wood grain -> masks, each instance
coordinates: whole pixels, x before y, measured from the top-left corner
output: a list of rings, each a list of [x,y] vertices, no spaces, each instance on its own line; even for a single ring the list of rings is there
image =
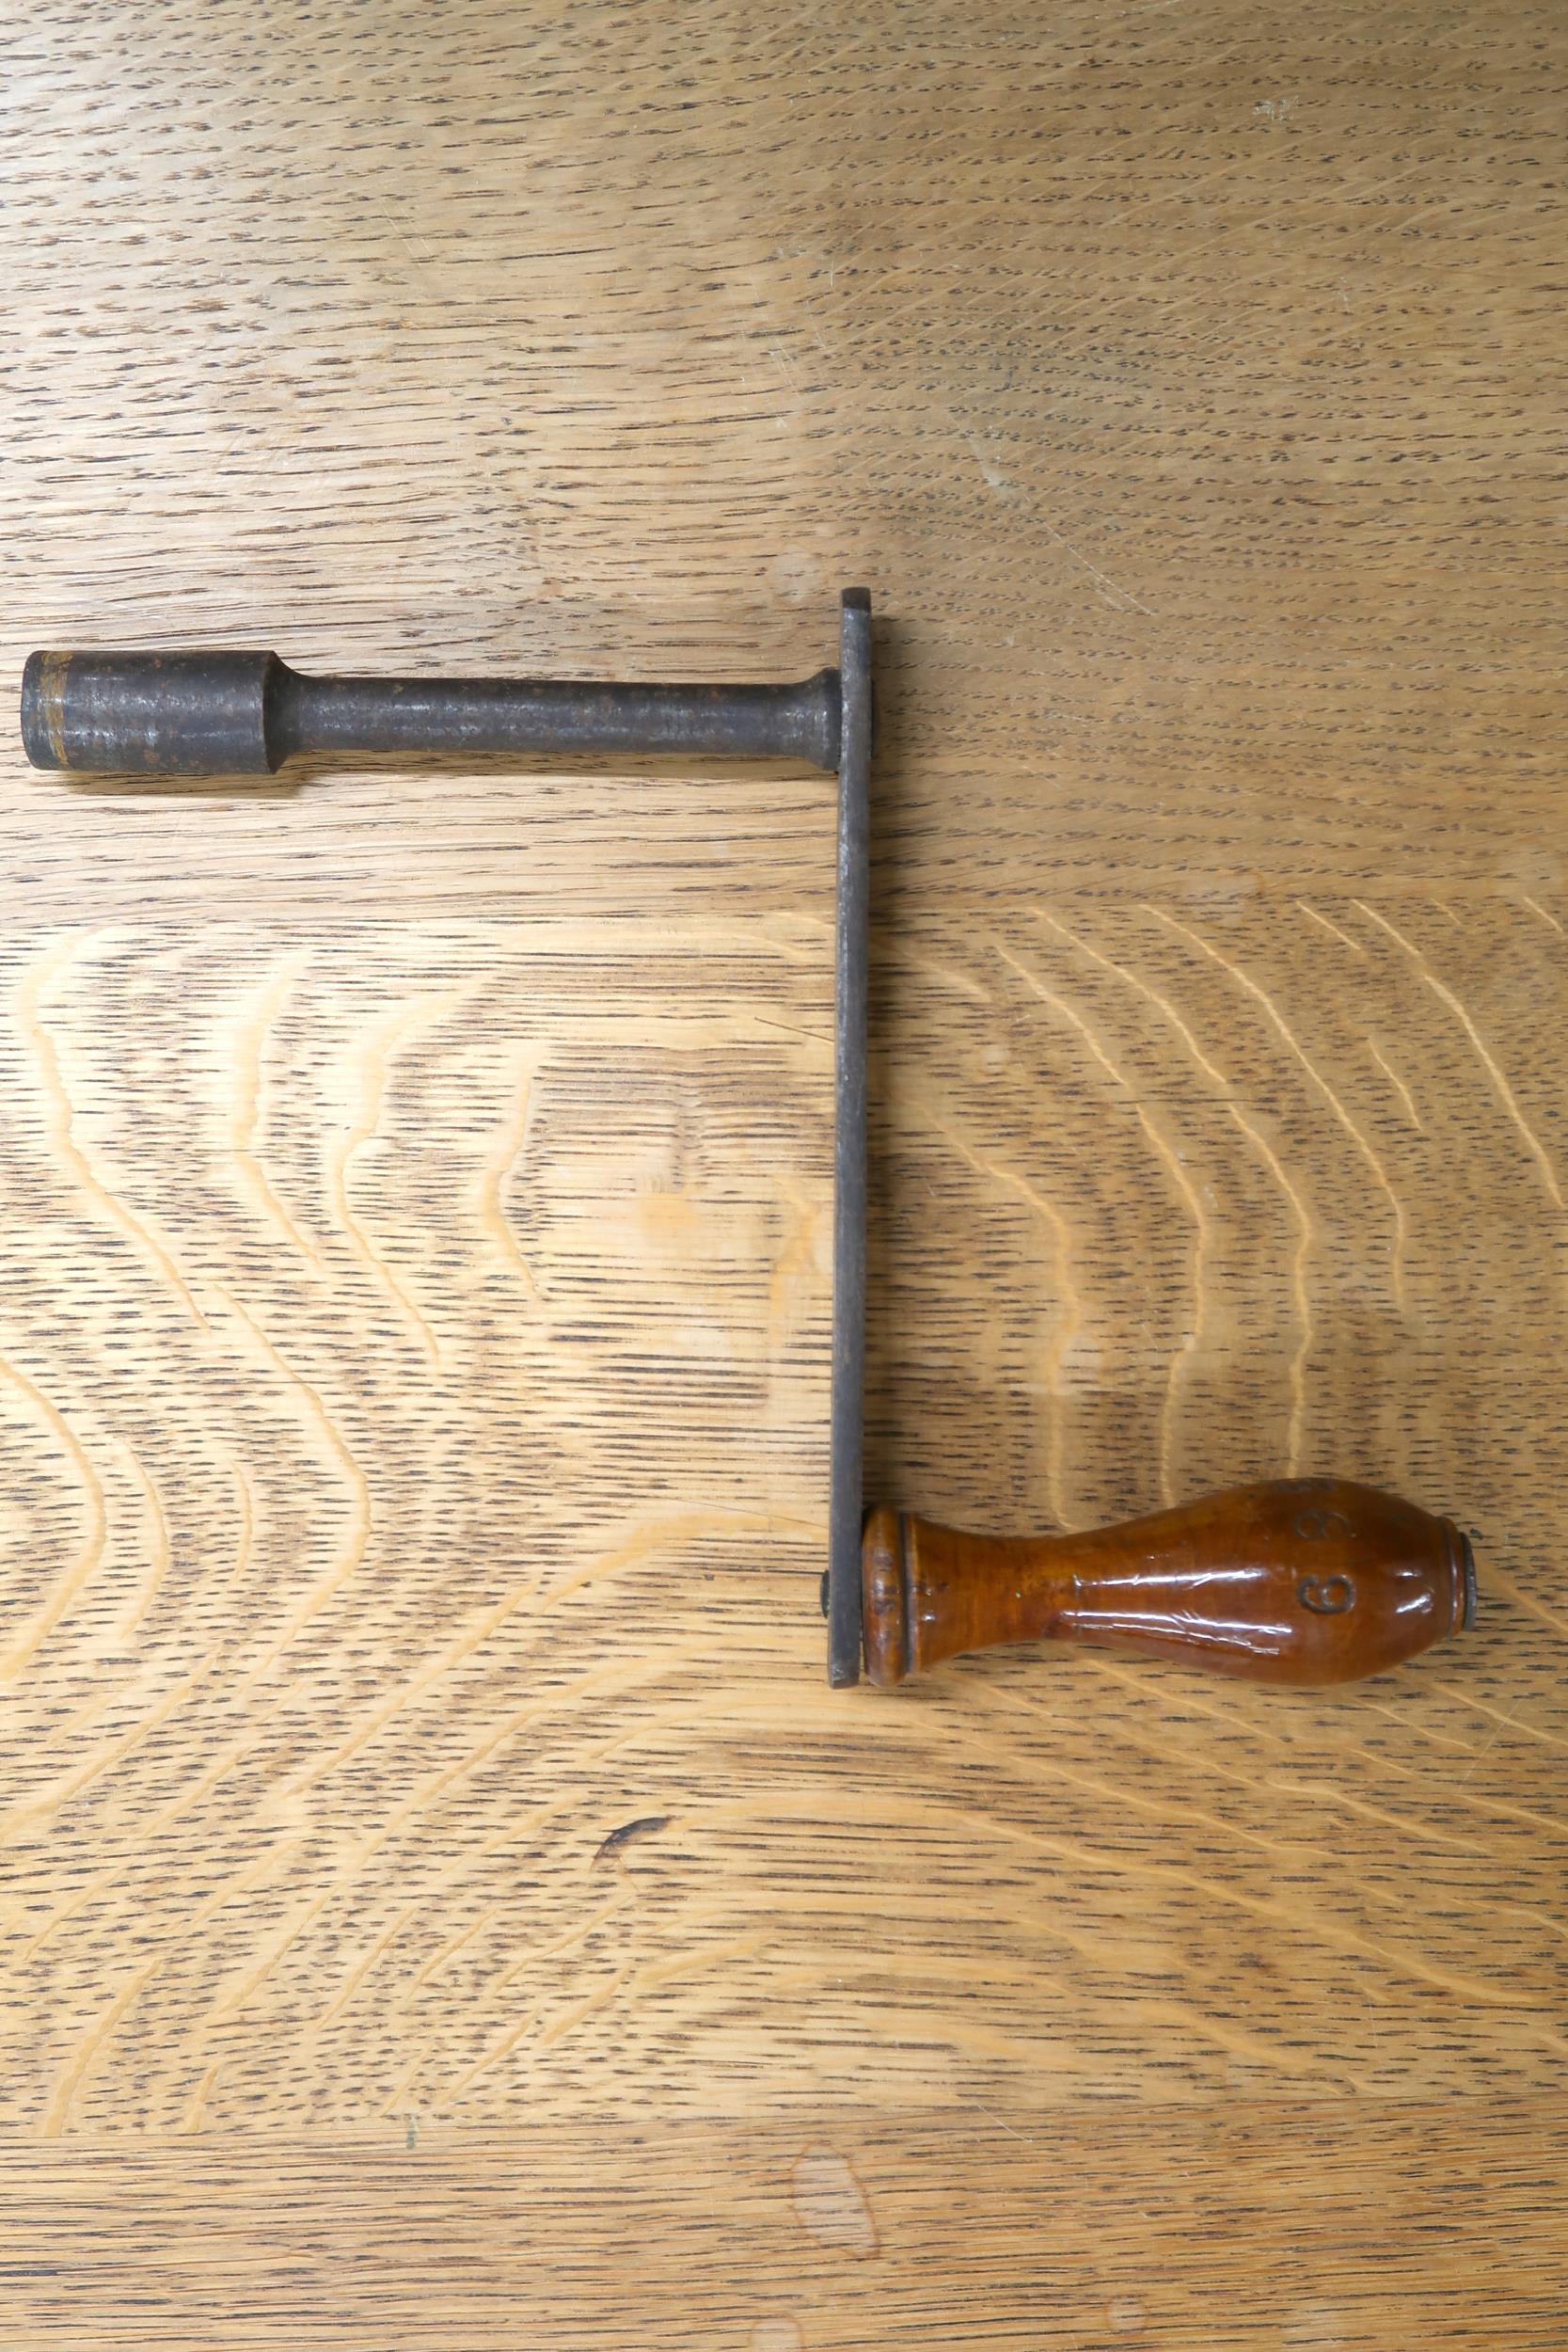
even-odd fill
[[[649,2137],[630,2124],[389,2137],[384,2135],[29,2148],[8,2169],[8,2218],[30,2259],[8,2267],[8,2286],[24,2297],[29,2344],[76,2344],[82,2309],[126,2312],[124,2342],[164,2352],[306,2342],[329,2351],[384,2343],[431,2352],[455,2342],[486,2352],[546,2341],[579,2352],[647,2343],[771,2352],[872,2345],[983,2344],[1012,2352],[1248,2352],[1259,2344],[1308,2352],[1385,2341],[1556,2352],[1561,2341],[1560,2223],[1565,2149],[1560,2099],[1538,2098],[1439,2110],[1362,2100],[1349,2112],[1290,2098],[1148,2108],[1118,2102],[1021,2134],[982,2112],[841,2121],[829,2142],[770,2127],[681,2123]]]
[[[21,2344],[1101,2345],[1553,2348],[1563,2305],[1565,1662],[1565,850],[1560,246],[1566,30],[1544,4],[1252,7],[764,10],[134,7],[44,4],[11,29],[4,187],[4,675],[38,643],[268,644],[302,666],[791,676],[831,657],[836,587],[864,578],[880,611],[869,1461],[879,1493],[959,1525],[1079,1528],[1251,1478],[1331,1470],[1402,1491],[1475,1530],[1482,1583],[1477,1632],[1364,1689],[1269,1692],[1107,1659],[996,1653],[886,1696],[822,1684],[831,1127],[832,790],[819,776],[334,770],[223,794],[63,788],[3,747],[0,1122],[0,2130],[9,2340]]]

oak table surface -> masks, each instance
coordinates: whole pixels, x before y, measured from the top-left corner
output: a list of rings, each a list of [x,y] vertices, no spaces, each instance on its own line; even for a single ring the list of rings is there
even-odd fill
[[[302,668],[800,676],[832,658],[837,588],[863,580],[879,612],[869,1489],[958,1525],[1077,1528],[1249,1478],[1332,1470],[1400,1490],[1475,1531],[1480,1626],[1392,1677],[1339,1692],[1268,1692],[1094,1654],[994,1652],[892,1694],[827,1690],[816,1594],[825,1536],[832,1120],[832,785],[803,771],[314,769],[257,790],[79,789],[34,775],[5,735],[0,1152],[1,2345],[508,2347],[1561,2348],[1568,2291],[1568,1216],[1562,258],[1568,24],[1549,0],[872,9],[40,4],[7,34],[2,673],[37,644],[269,644]]]

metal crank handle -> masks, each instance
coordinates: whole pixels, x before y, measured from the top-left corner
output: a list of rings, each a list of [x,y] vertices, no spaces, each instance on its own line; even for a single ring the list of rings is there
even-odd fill
[[[891,1686],[962,1652],[1029,1638],[1086,1642],[1262,1683],[1311,1686],[1349,1681],[1397,1666],[1475,1619],[1476,1585],[1472,1545],[1455,1524],[1394,1497],[1343,1479],[1313,1478],[1255,1484],[1093,1533],[998,1540],[955,1531],[883,1506],[868,1514],[862,1544],[864,1671],[875,1685]]]

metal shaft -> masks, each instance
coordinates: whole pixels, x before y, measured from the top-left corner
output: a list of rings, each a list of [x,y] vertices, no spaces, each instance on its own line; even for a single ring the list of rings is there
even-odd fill
[[[870,866],[870,769],[873,730],[871,610],[865,591],[848,590],[843,596],[841,634],[842,696],[835,968],[835,1152],[829,1556],[825,1591],[830,1683],[842,1688],[860,1679],[863,1645],[862,1545],[867,1184],[866,1154]]]
[[[758,685],[585,683],[510,679],[311,676],[294,671],[272,652],[36,652],[25,664],[21,725],[28,758],[38,767],[79,775],[221,776],[275,772],[288,758],[314,754],[373,755],[675,755],[797,758],[832,772],[840,765],[841,703],[840,673],[829,668],[800,683]]]

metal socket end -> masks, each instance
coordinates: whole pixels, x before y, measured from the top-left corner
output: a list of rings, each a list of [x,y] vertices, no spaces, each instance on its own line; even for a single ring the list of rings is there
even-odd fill
[[[76,774],[127,774],[176,777],[274,773],[284,755],[272,741],[271,710],[282,680],[291,675],[271,652],[199,652],[139,653],[43,651],[29,657],[23,678],[21,723],[26,755],[39,768]]]

